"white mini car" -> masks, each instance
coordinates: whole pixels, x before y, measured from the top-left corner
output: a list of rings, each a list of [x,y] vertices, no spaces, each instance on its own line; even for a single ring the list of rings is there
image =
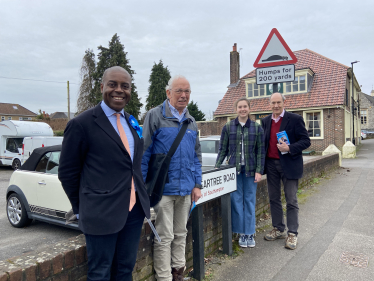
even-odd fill
[[[61,145],[55,145],[57,146],[43,147],[35,149],[27,161],[17,170],[13,172],[6,194],[6,211],[10,224],[15,227],[20,228],[30,224],[33,219],[63,226],[75,229],[79,229],[77,223],[65,224],[65,214],[71,209],[71,205],[62,187],[57,174],[61,149]]]

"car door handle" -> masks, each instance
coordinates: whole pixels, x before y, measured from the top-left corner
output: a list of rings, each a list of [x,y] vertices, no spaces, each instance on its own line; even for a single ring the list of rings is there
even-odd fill
[[[45,185],[47,184],[43,181],[39,181],[41,182],[39,182],[37,183],[41,185]]]

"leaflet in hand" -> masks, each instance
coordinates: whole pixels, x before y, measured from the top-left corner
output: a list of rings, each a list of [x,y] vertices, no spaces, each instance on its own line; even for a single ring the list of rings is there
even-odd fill
[[[281,141],[281,140],[287,144],[288,145],[290,145],[290,142],[287,134],[286,131],[283,131],[276,133],[278,142],[280,145]],[[287,152],[280,152],[283,154],[289,153]]]
[[[194,200],[191,205],[190,210],[188,215],[188,219],[189,218],[193,210],[196,206],[196,204]]]
[[[159,243],[160,241],[161,243],[161,240],[155,228],[150,219],[146,218],[148,223],[150,226],[155,236]]]

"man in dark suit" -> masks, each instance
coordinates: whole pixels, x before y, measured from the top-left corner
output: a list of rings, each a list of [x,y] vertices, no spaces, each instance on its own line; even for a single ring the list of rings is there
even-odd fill
[[[150,218],[149,201],[144,184],[141,171],[141,163],[144,142],[140,132],[136,131],[129,121],[130,115],[124,111],[125,105],[129,102],[131,95],[131,77],[127,71],[121,67],[113,67],[106,70],[102,78],[101,91],[103,95],[103,101],[95,107],[84,112],[69,122],[65,130],[60,159],[58,176],[76,214],[79,220],[79,226],[86,238],[88,262],[88,269],[87,280],[132,280],[132,272],[135,264],[142,225],[145,217]]]
[[[287,237],[285,247],[289,249],[296,249],[297,244],[298,226],[298,203],[297,199],[298,181],[302,176],[303,172],[303,164],[302,151],[310,146],[310,140],[302,117],[296,114],[288,112],[284,110],[284,103],[285,99],[283,95],[279,93],[273,93],[270,98],[270,105],[273,113],[263,119],[262,123],[265,135],[265,149],[266,153],[265,164],[265,173],[267,176],[268,189],[272,219],[273,230],[266,234],[264,239],[270,241]],[[286,235],[281,198],[281,181],[283,181],[285,197],[287,205],[287,220],[288,236]],[[284,131],[287,133],[290,145],[280,139],[278,142],[276,133]]]

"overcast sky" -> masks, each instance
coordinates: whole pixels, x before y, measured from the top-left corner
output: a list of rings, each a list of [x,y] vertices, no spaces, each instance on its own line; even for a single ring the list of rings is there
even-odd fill
[[[161,59],[169,68],[172,75],[182,74],[190,80],[192,91],[191,98],[209,118],[229,86],[229,54],[235,42],[240,50],[241,77],[254,69],[253,64],[272,28],[276,27],[293,52],[307,48],[348,66],[354,61],[361,61],[354,65],[354,71],[363,92],[369,94],[374,83],[374,0],[343,1],[320,0],[310,1],[206,1],[202,0],[174,1],[167,0],[107,1],[0,0],[0,102],[19,104],[35,112],[40,109],[49,113],[67,110],[66,80],[71,82],[71,111],[75,112],[80,79],[79,74],[82,58],[86,49],[91,48],[98,55],[97,46],[106,46],[115,33],[119,35],[132,68],[136,73],[133,78],[144,105],[149,84],[148,80],[153,64]],[[1,77],[54,81],[63,83],[51,83],[25,80],[5,79]]]

